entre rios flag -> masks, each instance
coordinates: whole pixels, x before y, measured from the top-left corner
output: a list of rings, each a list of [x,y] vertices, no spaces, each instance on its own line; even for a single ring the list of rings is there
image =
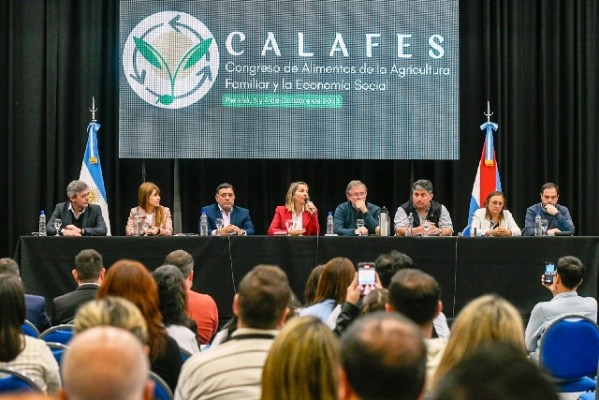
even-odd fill
[[[106,194],[99,155],[98,153],[97,134],[100,126],[97,122],[93,121],[88,126],[87,131],[88,135],[88,139],[83,158],[79,179],[87,184],[90,190],[89,198],[89,202],[101,206],[102,214],[107,226],[107,236],[111,235],[110,221]]]

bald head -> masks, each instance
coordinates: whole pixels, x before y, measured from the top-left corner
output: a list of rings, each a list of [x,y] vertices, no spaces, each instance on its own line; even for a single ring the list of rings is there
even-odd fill
[[[104,326],[89,329],[76,335],[65,352],[62,364],[63,386],[60,398],[72,400],[110,400],[139,400],[152,397],[152,385],[148,380],[149,365],[148,358],[140,341],[129,332],[119,328]]]

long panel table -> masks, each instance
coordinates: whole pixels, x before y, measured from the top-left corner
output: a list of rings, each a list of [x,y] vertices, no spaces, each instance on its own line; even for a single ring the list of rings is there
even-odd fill
[[[195,261],[194,289],[211,295],[217,302],[221,321],[230,318],[233,297],[240,279],[256,264],[276,264],[286,271],[293,290],[301,299],[305,282],[312,268],[336,256],[349,257],[353,262],[372,261],[381,253],[397,250],[410,255],[418,267],[436,277],[441,285],[445,314],[453,318],[469,300],[486,293],[497,293],[515,304],[525,319],[535,303],[551,299],[551,294],[539,284],[544,262],[568,255],[578,256],[587,265],[587,275],[579,293],[596,298],[598,286],[599,237],[564,237],[476,238],[448,237],[407,238],[389,237],[272,237],[260,236],[238,237],[210,237],[188,236],[164,237],[24,237],[19,239],[14,258],[20,264],[22,278],[28,293],[41,295],[49,299],[75,289],[76,285],[71,274],[75,256],[82,249],[92,248],[100,252],[107,267],[119,259],[128,258],[140,261],[151,271],[162,264],[166,254],[177,249],[183,249],[191,253]]]

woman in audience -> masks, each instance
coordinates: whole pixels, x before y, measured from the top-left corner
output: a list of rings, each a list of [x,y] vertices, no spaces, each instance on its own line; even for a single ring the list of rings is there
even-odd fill
[[[61,385],[59,366],[50,349],[43,340],[24,335],[22,329],[26,314],[25,299],[25,293],[22,283],[18,277],[7,274],[0,274],[0,368],[12,369],[29,377],[37,384],[44,393],[55,394]]]
[[[118,261],[110,267],[96,297],[101,299],[107,296],[119,296],[129,300],[137,306],[146,320],[148,331],[148,343],[150,351],[151,370],[160,376],[174,392],[182,364],[182,360],[180,350],[175,340],[169,337],[163,324],[158,304],[158,291],[156,283],[143,264],[132,260],[123,259]]]
[[[314,204],[309,201],[308,191],[309,191],[308,185],[304,182],[293,182],[288,189],[284,206],[277,206],[275,210],[275,214],[268,230],[268,235],[283,233],[294,236],[305,235],[310,236],[319,234],[318,212]]]
[[[307,279],[305,286],[304,295],[304,304],[312,304],[315,296],[318,283],[320,277],[324,268],[324,264],[321,264],[312,269],[311,273]]]
[[[337,340],[328,327],[315,317],[299,317],[293,319],[285,325],[275,340],[270,350],[264,367],[262,381],[262,400],[301,400],[308,399],[331,400],[337,399],[339,377],[338,376],[340,365]]]
[[[181,349],[190,354],[198,353],[200,350],[197,336],[195,332],[197,331],[194,321],[189,319],[186,314],[187,306],[187,292],[185,284],[185,279],[181,271],[176,267],[172,265],[163,265],[155,270],[152,274],[158,286],[159,298],[159,307],[163,318],[163,322],[170,337],[176,340]]]
[[[496,295],[484,295],[469,302],[459,313],[451,328],[452,332],[432,382],[433,389],[444,375],[453,368],[456,364],[470,355],[480,346],[484,344],[498,342],[512,344],[525,355],[527,354],[524,341],[524,330],[522,318],[516,308],[506,300]]]
[[[131,209],[126,228],[126,235],[131,236],[136,234],[136,213],[138,218],[138,227],[140,235],[155,236],[153,235],[169,236],[173,236],[173,227],[171,215],[169,208],[160,205],[160,190],[157,185],[151,182],[145,182],[140,185],[138,192],[138,206]]]
[[[320,318],[322,322],[326,322],[333,309],[339,304],[342,304],[345,300],[347,289],[354,277],[355,273],[355,269],[353,264],[349,259],[342,257],[336,257],[326,263],[319,279],[314,300],[304,308],[299,311],[299,316],[306,316],[311,315]]]
[[[388,289],[378,288],[373,290],[366,295],[363,300],[361,312],[362,316],[363,315],[379,311],[385,311],[385,307],[386,303],[389,303],[389,293]]]
[[[470,232],[471,236],[520,236],[521,232],[512,215],[509,211],[505,209],[505,198],[502,192],[496,191],[489,193],[485,201],[484,207],[478,210],[473,214]]]

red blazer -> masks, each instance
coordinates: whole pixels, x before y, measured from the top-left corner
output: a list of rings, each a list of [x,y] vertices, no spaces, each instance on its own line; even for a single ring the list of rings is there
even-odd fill
[[[268,229],[268,235],[272,236],[277,231],[282,230],[286,231],[285,220],[292,220],[292,212],[288,211],[285,206],[276,206],[275,213],[273,219]],[[304,235],[309,236],[319,235],[319,230],[318,213],[317,211],[311,214],[307,211],[303,211],[302,222],[303,229],[305,229]]]

